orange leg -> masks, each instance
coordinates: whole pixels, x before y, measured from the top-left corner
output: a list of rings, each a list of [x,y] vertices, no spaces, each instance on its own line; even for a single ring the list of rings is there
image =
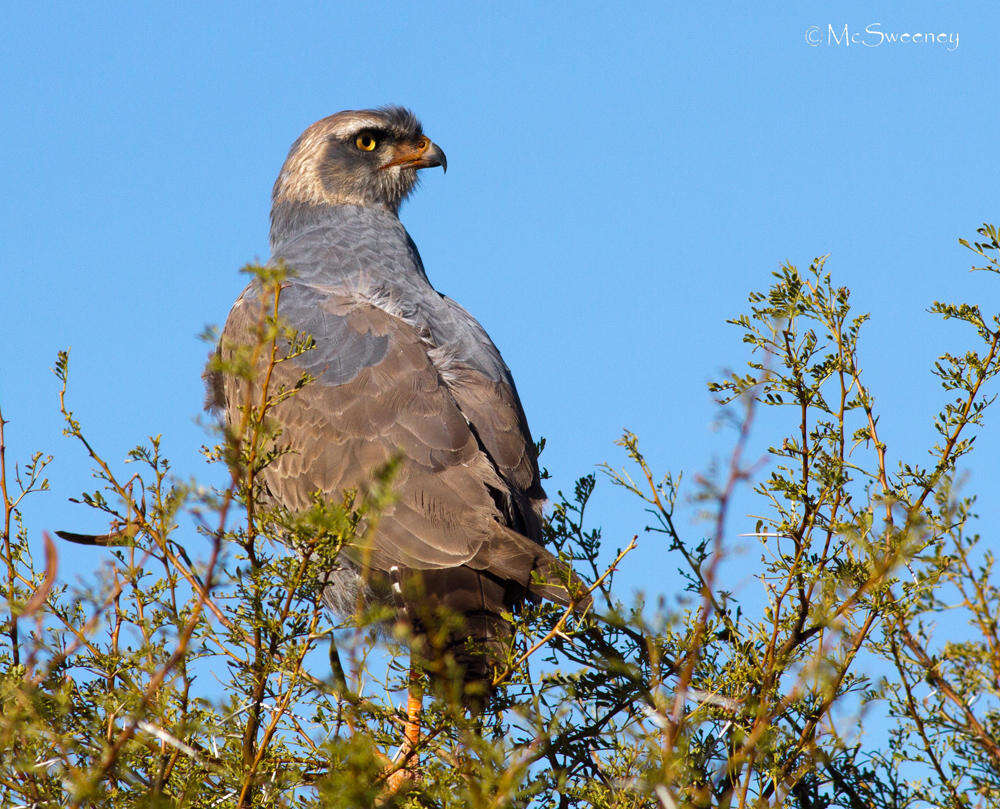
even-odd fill
[[[414,751],[419,743],[421,722],[422,700],[422,693],[419,672],[412,664],[409,675],[409,684],[407,708],[407,720],[405,735],[409,748]]]
[[[395,792],[406,782],[416,779],[415,765],[416,761],[415,752],[419,743],[420,735],[422,704],[422,694],[419,671],[411,660],[407,705],[407,718],[404,730],[404,738],[400,751],[401,758],[406,762],[401,768],[389,776],[388,785],[391,791]]]

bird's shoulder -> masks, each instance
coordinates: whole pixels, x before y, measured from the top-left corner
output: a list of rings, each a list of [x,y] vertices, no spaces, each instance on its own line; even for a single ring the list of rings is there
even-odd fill
[[[306,206],[300,204],[273,214],[286,224],[273,244],[272,262],[282,261],[300,279],[306,282],[340,283],[345,286],[361,286],[373,279],[426,280],[421,259],[414,243],[398,218],[385,212],[352,206]]]

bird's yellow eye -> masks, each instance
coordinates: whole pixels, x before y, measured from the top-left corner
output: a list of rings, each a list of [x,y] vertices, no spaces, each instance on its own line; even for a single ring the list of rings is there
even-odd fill
[[[356,138],[356,147],[364,151],[370,151],[374,150],[377,144],[375,139],[371,134],[363,133]]]
[[[417,142],[417,148],[422,150],[428,147],[429,143],[428,139],[425,137],[421,137]]]

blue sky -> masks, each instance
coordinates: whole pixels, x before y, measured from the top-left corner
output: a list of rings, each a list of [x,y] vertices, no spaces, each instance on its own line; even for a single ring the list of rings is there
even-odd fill
[[[459,301],[484,323],[513,370],[534,433],[546,437],[551,493],[605,461],[622,461],[614,442],[624,426],[637,432],[656,467],[694,474],[723,452],[730,438],[712,431],[715,411],[704,383],[745,358],[737,332],[723,324],[784,259],[803,265],[827,252],[838,281],[853,288],[855,306],[875,312],[865,334],[863,358],[884,410],[882,430],[892,451],[925,445],[942,394],[926,371],[938,350],[964,348],[966,335],[925,313],[934,298],[996,301],[995,278],[966,272],[972,258],[955,240],[998,216],[996,6],[986,3],[837,4],[799,3],[779,9],[720,4],[708,12],[693,4],[349,3],[177,4],[9,4],[0,48],[0,142],[6,190],[0,199],[0,257],[5,305],[0,325],[0,395],[13,459],[38,449],[53,453],[53,492],[26,505],[29,528],[100,529],[94,515],[65,501],[91,484],[82,450],[61,436],[52,363],[58,349],[72,346],[71,404],[94,444],[115,462],[148,434],[159,433],[179,475],[207,475],[197,451],[206,436],[198,423],[206,346],[196,338],[206,324],[221,324],[244,282],[237,268],[266,255],[270,187],[291,142],[310,122],[340,109],[399,103],[412,107],[448,155],[449,173],[430,172],[402,214],[436,286]],[[635,505],[602,485],[594,507],[612,545],[622,545],[644,520]],[[984,513],[996,512],[999,415],[969,468]],[[658,593],[673,566],[649,538],[621,584]],[[850,32],[935,32],[959,36],[943,44],[829,41],[846,26]],[[73,572],[97,566],[95,553],[65,549]]]

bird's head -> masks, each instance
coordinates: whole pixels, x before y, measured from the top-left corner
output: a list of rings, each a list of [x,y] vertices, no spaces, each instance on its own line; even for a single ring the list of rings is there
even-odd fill
[[[445,153],[423,134],[420,122],[412,112],[402,107],[384,107],[378,109],[340,112],[313,123],[293,144],[275,183],[272,197],[274,203],[295,202],[319,205],[343,204],[382,208],[397,213],[401,203],[417,184],[417,169],[436,166],[447,167]]]

